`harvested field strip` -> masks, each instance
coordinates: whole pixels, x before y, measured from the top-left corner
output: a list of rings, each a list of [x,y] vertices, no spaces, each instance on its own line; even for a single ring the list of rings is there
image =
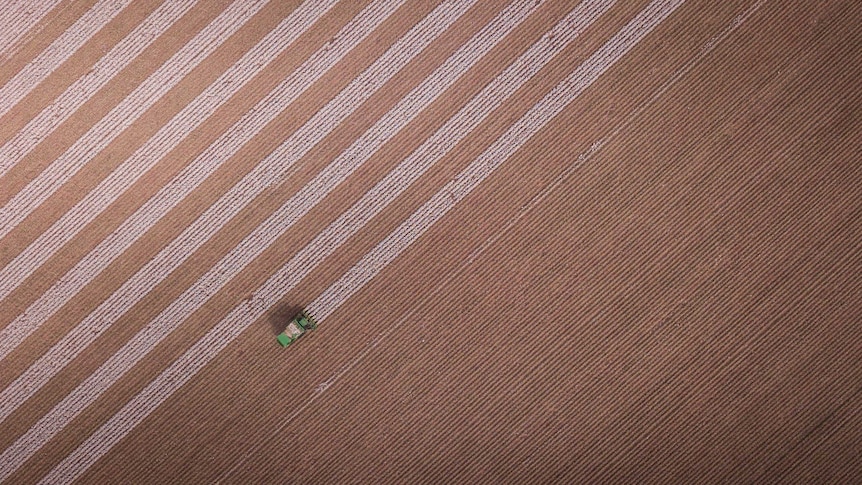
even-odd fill
[[[764,467],[762,474],[756,477],[764,483],[812,482],[817,480],[823,473],[824,469],[828,470],[832,460],[851,465],[835,478],[840,481],[850,482],[861,474],[856,454],[860,444],[860,436],[857,430],[862,429],[862,389],[856,388],[836,409],[813,427],[784,455],[769,467]],[[844,310],[850,310],[845,305]],[[848,288],[854,285],[848,284]]]

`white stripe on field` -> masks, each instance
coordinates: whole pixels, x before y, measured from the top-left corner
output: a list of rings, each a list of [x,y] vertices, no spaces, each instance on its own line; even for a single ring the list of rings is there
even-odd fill
[[[223,226],[270,183],[274,174],[292,164],[381,86],[447,28],[472,5],[473,1],[462,1],[455,4],[442,4],[415,26],[318,113],[336,115],[334,121],[319,115],[311,120],[324,120],[318,123],[310,121],[291,138],[307,142],[288,154],[277,150],[242,179],[239,183],[223,196],[180,235],[128,280],[93,312],[4,390],[0,395],[0,423],[127,311]],[[187,172],[198,175],[190,185],[188,175],[180,175],[131,217],[113,234],[94,250],[93,255],[106,267],[110,260],[104,262],[105,256],[116,257],[138,236],[151,227],[165,211],[176,204],[176,196],[192,188],[213,170],[207,163],[226,159],[242,145],[230,144],[231,150],[228,154],[204,152]],[[365,36],[385,19],[375,10],[368,10],[366,15],[359,16],[338,34],[350,46],[360,42],[355,37]],[[302,84],[290,76],[282,84],[282,88],[273,91],[271,98],[289,101],[299,94],[283,90],[310,85],[311,80]],[[300,69],[296,72],[324,72],[335,63],[334,59],[327,61],[325,52],[311,57],[311,63],[323,62],[318,69]],[[62,296],[49,290],[46,302],[55,302]],[[367,19],[377,19],[372,27],[365,25]],[[258,131],[253,131],[242,139],[247,140]],[[388,6],[393,8],[397,5],[389,0]],[[322,48],[332,52],[332,46]],[[259,114],[266,110],[251,110]],[[214,147],[224,145],[215,142]]]
[[[216,291],[212,283],[221,284],[226,281],[217,267],[201,279],[119,351],[32,428],[40,430],[22,437],[17,441],[27,448],[24,453],[34,453],[28,450],[42,439],[36,436],[45,436],[46,430],[51,436],[64,427],[67,419],[79,413],[153,348],[189,314],[191,305],[196,307]],[[413,90],[398,106],[389,112],[383,123],[378,123],[375,127],[386,129],[395,122],[404,126],[412,119],[411,110],[420,111],[437,97],[432,90],[442,92],[447,88],[534,10],[540,2],[517,2],[497,16],[494,20],[442,65],[421,85]],[[243,243],[222,260],[218,266],[240,269],[250,261],[244,257],[244,247],[250,242],[260,241],[260,237],[254,234],[244,239]],[[263,231],[256,231],[270,238],[274,237],[272,225],[280,223],[294,211],[294,220],[302,214],[295,214],[297,201],[302,209],[303,197],[294,197],[279,212],[280,217],[270,217]],[[342,154],[341,160],[352,158],[357,151],[362,151],[362,140],[358,140],[349,150]],[[382,136],[378,135],[377,149],[392,136]],[[316,180],[331,180],[333,175],[322,174]],[[8,449],[0,459],[0,463],[10,454]],[[16,454],[8,458],[17,461]],[[237,272],[232,271],[227,280]],[[370,156],[370,151],[363,159]]]
[[[131,0],[100,0],[32,61],[30,62],[0,89],[0,118],[4,115],[77,50],[127,6]],[[0,159],[0,176],[4,175],[12,166],[12,160]]]
[[[8,2],[0,12],[0,24],[3,28],[0,32],[0,60],[10,54],[9,49],[25,36],[60,0],[46,0],[41,2],[29,0],[17,0]]]
[[[110,205],[142,175],[175,147],[220,106],[329,10],[336,1],[307,0],[293,12],[243,57],[188,105],[95,188],[0,271],[0,299],[4,298],[36,270],[45,260],[43,256],[52,255]],[[41,324],[45,318],[60,308],[57,304],[67,288],[81,288],[100,272],[93,265],[101,264],[95,249],[89,259],[81,261],[16,319],[0,331],[0,361]],[[213,144],[209,150],[217,149],[219,144]],[[131,229],[127,223],[120,228]]]
[[[0,239],[6,235],[65,183],[99,151],[103,149],[211,53],[224,42],[262,7],[267,0],[237,0],[190,41],[83,135],[69,149],[46,168],[7,203],[0,211]],[[98,67],[71,87],[9,143],[15,144],[20,140],[30,143],[27,147],[15,146],[23,156],[47,137],[50,132],[84,103],[95,90],[95,82],[87,84],[86,78],[98,72]],[[155,39],[157,33],[152,28],[144,30],[145,24],[141,24],[139,36],[130,35],[113,50],[124,50],[123,56],[134,56],[146,46],[137,37]],[[115,74],[123,67],[115,64],[104,68],[104,77]],[[50,114],[43,126],[27,131],[36,121],[41,119],[46,111]],[[32,264],[47,260],[52,253],[40,252],[38,261],[34,260]],[[125,49],[126,41],[134,42],[135,49]],[[109,59],[110,52],[99,64]],[[174,16],[179,17],[183,12],[176,12]],[[180,5],[170,2],[163,5]],[[19,281],[23,273],[17,273]],[[159,29],[167,29],[166,24]]]
[[[53,470],[42,482],[47,484],[53,480],[73,480],[79,476],[118,442],[234,339],[252,322],[258,319],[268,307],[275,303],[284,291],[285,285],[291,286],[304,276],[292,276],[297,272],[309,272],[308,262],[314,265],[320,262],[320,256],[315,263],[309,256],[315,257],[313,249],[296,256],[256,292],[253,298],[242,303],[152,382]],[[368,207],[361,201],[330,227],[336,232],[352,216],[364,211]],[[305,248],[337,245],[320,238]],[[465,120],[469,132],[470,110],[464,110]],[[494,94],[493,88],[483,91],[484,95]],[[438,132],[442,135],[449,131],[442,127]],[[400,167],[405,171],[411,170],[408,164]],[[435,148],[429,143],[426,149],[433,152]],[[481,110],[481,103],[474,106]],[[554,43],[548,36],[545,40]],[[387,183],[382,183],[377,187],[383,187]],[[331,236],[323,234],[323,239]],[[640,39],[632,39],[633,43]]]

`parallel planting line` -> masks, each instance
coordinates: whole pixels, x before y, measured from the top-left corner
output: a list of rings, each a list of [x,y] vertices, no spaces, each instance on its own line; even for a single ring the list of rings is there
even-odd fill
[[[100,0],[51,44],[0,89],[0,118],[4,115],[15,105],[29,93],[52,72],[66,60],[131,2],[131,0]],[[0,178],[13,166],[13,161],[0,157]]]
[[[308,208],[298,215],[295,209],[303,209],[304,201],[302,196],[294,196],[258,230],[248,237],[212,270],[142,330],[135,337],[45,416],[0,457],[0,463],[10,459],[16,468],[91,403],[152,349],[196,308],[217,290],[213,284],[220,286],[233,276],[220,276],[221,268],[241,269],[251,260],[245,256],[249,243],[262,242],[251,250],[256,256],[276,237],[286,230],[272,225],[284,225],[285,217],[297,220]],[[412,111],[419,112],[450,86],[537,7],[537,2],[518,2],[505,10],[416,88],[369,131],[378,141],[376,149],[415,117]],[[332,180],[335,170],[366,151],[365,160],[372,154],[363,148],[364,136],[343,153],[340,158],[314,180],[324,183],[328,180],[337,185],[338,180]],[[387,131],[394,133],[385,137]],[[313,180],[306,188],[315,184]],[[0,474],[4,470],[0,464]]]
[[[52,131],[66,120],[116,75],[127,66],[192,7],[198,0],[173,0],[162,4],[121,41],[96,62],[89,72],[71,84],[61,95],[45,108],[11,139],[0,148],[0,159],[15,165],[48,136]],[[55,163],[48,169],[68,173],[67,179],[75,172]],[[7,205],[0,212],[6,220],[6,213],[10,211],[18,212],[24,208]],[[14,198],[17,203],[28,203],[28,199]],[[28,185],[30,193],[35,191]],[[0,228],[4,227],[4,223],[0,222]],[[43,194],[36,192],[37,197]]]
[[[248,82],[306,31],[334,5],[336,0],[307,0],[272,31],[174,117],[97,186],[0,271],[0,299],[5,298],[51,256],[90,223],[148,170],[172,150],[219,107],[225,103]],[[16,321],[0,331],[0,360],[21,341],[34,330],[28,322],[34,317],[38,320],[45,310],[40,310],[31,317],[20,315]],[[63,156],[75,161],[87,147],[77,143],[72,149],[80,149],[73,154]],[[95,276],[95,271],[91,266],[83,267],[77,268]],[[68,285],[74,282],[61,280],[55,285]],[[38,305],[30,309],[44,308]]]
[[[0,210],[0,239],[29,215],[139,117],[233,34],[265,4],[266,0],[237,0],[140,85],[44,170]],[[98,72],[98,68],[77,82],[11,141],[13,145],[20,140],[31,144],[26,147],[14,145],[24,155],[46,138],[51,131],[89,99],[95,90],[97,79],[90,83],[86,78]],[[136,31],[139,35],[130,35],[111,52],[120,51],[131,60],[147,44],[141,40],[156,39],[155,28],[146,29],[144,23]],[[110,66],[104,66],[104,77],[114,74],[123,68],[117,62]],[[47,112],[58,117],[48,116],[48,122],[27,132]],[[126,41],[132,42],[134,49],[127,49]],[[99,62],[110,60],[110,53]],[[51,255],[41,253],[43,260]],[[183,12],[176,12],[174,16],[179,17]],[[169,2],[164,5],[179,5]]]
[[[543,55],[542,51],[553,50],[558,52],[613,2],[605,2],[601,5],[582,4],[576,11],[580,19],[569,17],[561,23],[563,32],[569,32],[568,38],[556,40],[550,34],[542,38],[543,48],[532,48],[485,89],[471,101],[458,115],[461,122],[448,123],[399,167],[398,174],[388,177],[376,186],[377,190],[362,199],[265,283],[255,294],[253,298],[242,303],[134,398],[50,473],[44,480],[72,480],[83,472],[195,374],[283,295],[286,287],[292,287],[338,246],[339,232],[351,233],[359,228],[397,196],[378,202],[374,200],[375,195],[387,193],[385,189],[396,187],[414,166],[421,167],[423,156],[428,155],[438,159],[446,153],[437,151],[434,142],[453,134],[465,137],[476,125],[472,116],[486,117],[507,96],[513,93],[553,55]],[[509,84],[517,74],[526,76],[518,79],[514,86]],[[354,222],[352,218],[364,214],[367,219]],[[498,93],[497,88],[505,89],[506,93]],[[457,139],[448,148],[458,144]],[[460,129],[452,130],[457,123]]]
[[[25,36],[60,0],[49,0],[38,2],[30,0],[16,0],[18,1],[7,2],[0,14],[0,26],[4,26],[0,34],[0,61],[9,54],[9,49]]]
[[[89,345],[100,334],[144,296],[270,184],[276,174],[292,165],[424,49],[466,11],[475,2],[464,1],[454,4],[441,4],[408,32],[289,139],[300,143],[287,141],[255,168],[170,244],[127,281],[83,321],[0,394],[0,423],[12,412]],[[158,219],[152,219],[161,207],[173,207],[156,196],[156,208],[148,209],[146,205],[127,221],[136,228],[147,229]],[[325,72],[335,61],[326,62],[326,52],[321,52],[308,62],[324,62],[319,69],[301,69],[296,72]],[[357,30],[352,23],[344,28],[339,36],[346,39],[370,33],[370,28]],[[288,77],[271,95],[277,99],[287,96],[282,90],[292,88],[298,83]],[[225,157],[217,153],[200,157],[201,162],[227,158],[239,148],[240,144],[231,144],[232,150]],[[165,191],[165,196],[177,196],[176,190],[188,188],[192,183],[176,183],[176,188]],[[115,231],[116,238],[126,238],[133,229]],[[198,175],[200,182],[211,170],[192,170]],[[114,248],[108,246],[95,253],[102,257]],[[355,26],[364,24],[361,16],[356,18]],[[371,15],[378,23],[383,21],[379,15]],[[359,39],[353,39],[347,45],[355,45]],[[132,243],[124,239],[121,248]],[[186,181],[187,177],[177,177],[178,182]],[[256,131],[243,138],[249,139]]]

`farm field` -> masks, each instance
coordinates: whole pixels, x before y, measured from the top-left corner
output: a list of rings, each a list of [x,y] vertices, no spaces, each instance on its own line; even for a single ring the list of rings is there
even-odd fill
[[[854,483],[862,481],[862,103],[859,86],[862,4],[853,1],[699,0],[289,0],[11,0],[0,20],[0,483]],[[320,325],[285,349],[275,338],[302,308]]]

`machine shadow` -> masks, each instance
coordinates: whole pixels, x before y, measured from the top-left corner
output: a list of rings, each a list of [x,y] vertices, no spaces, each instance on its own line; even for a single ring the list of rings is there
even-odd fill
[[[303,306],[292,304],[277,304],[273,310],[269,312],[267,319],[270,325],[273,335],[278,335],[285,329],[290,320],[302,310]]]

